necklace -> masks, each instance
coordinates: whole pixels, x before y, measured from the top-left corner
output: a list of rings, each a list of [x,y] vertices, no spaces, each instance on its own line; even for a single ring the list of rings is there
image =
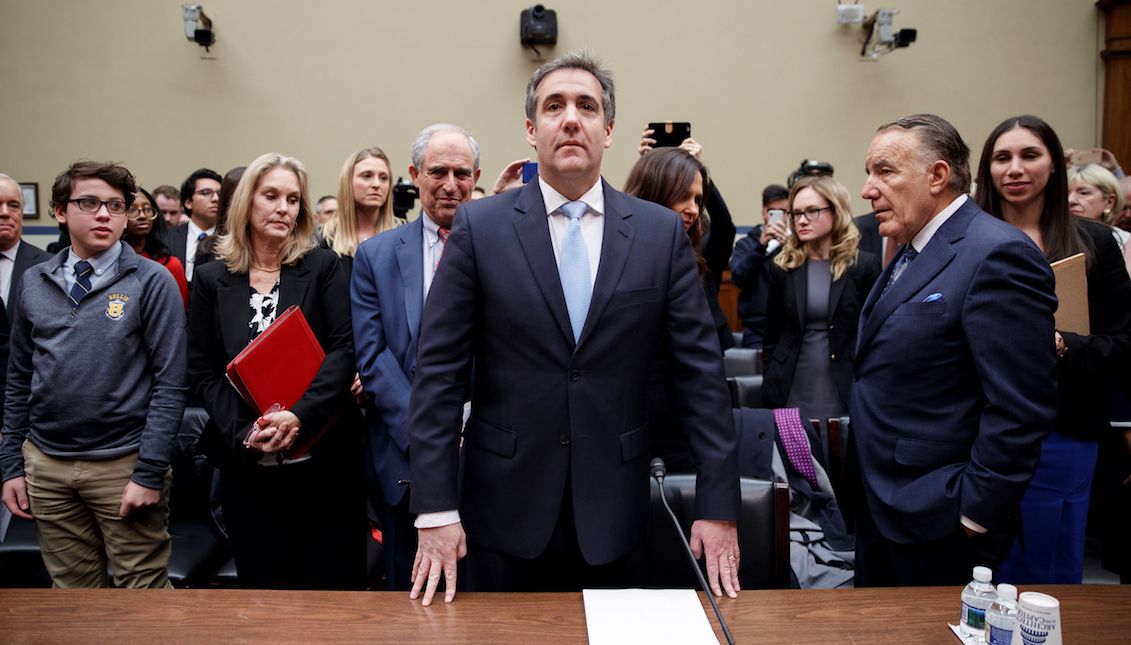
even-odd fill
[[[281,271],[281,267],[273,269],[268,269],[253,264],[250,266],[254,269],[267,273],[277,273]]]

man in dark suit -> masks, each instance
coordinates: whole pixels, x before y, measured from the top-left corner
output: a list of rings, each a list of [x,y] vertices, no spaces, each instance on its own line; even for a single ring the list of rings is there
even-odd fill
[[[969,151],[954,127],[935,115],[915,115],[881,126],[868,148],[863,198],[870,200],[882,235],[904,246],[876,283],[861,312],[850,413],[862,495],[858,501],[857,586],[962,585],[975,564],[995,565],[1006,556],[1016,534],[1020,500],[1036,467],[1042,441],[1054,428],[1057,404],[1053,313],[1056,308],[1052,273],[1042,252],[1018,229],[981,211],[965,194],[970,184]]]
[[[182,184],[180,193],[185,214],[189,216],[189,221],[170,230],[168,237],[168,245],[172,254],[178,258],[184,267],[187,281],[191,284],[195,265],[196,248],[200,241],[214,233],[218,218],[220,191],[222,177],[214,171],[207,168],[201,168],[192,173]]]
[[[445,601],[454,598],[457,560],[468,552],[466,577],[472,590],[577,589],[584,585],[621,585],[631,578],[630,554],[643,538],[649,501],[648,436],[646,397],[648,363],[662,343],[666,345],[679,396],[676,405],[699,468],[692,545],[705,556],[714,593],[737,592],[738,549],[735,522],[739,508],[736,441],[717,338],[683,226],[674,211],[621,194],[600,179],[601,159],[612,138],[615,101],[612,78],[587,55],[574,53],[547,63],[531,76],[526,99],[527,142],[536,149],[540,177],[522,189],[461,205],[423,314],[417,369],[410,404],[411,503],[420,530],[412,596],[429,604],[442,576],[446,580]],[[458,486],[460,412],[475,358],[472,415],[466,426],[462,489]]]
[[[19,300],[9,296],[18,293],[23,273],[32,266],[50,258],[50,254],[22,240],[23,206],[22,190],[17,182],[6,174],[0,174],[0,293],[4,306],[0,314],[0,393],[5,389],[8,353],[9,321],[15,320]],[[0,422],[3,418],[4,402],[0,396]]]
[[[742,348],[762,348],[765,331],[768,293],[769,289],[769,264],[780,249],[788,231],[785,221],[789,192],[784,186],[772,184],[765,187],[762,193],[762,210],[763,224],[755,226],[747,235],[735,244],[730,261],[732,280],[741,290],[738,299],[738,312],[744,326]]]
[[[409,173],[420,192],[422,211],[417,220],[366,241],[359,248],[354,261],[351,284],[352,317],[358,369],[365,392],[369,395],[367,418],[369,429],[369,476],[376,481],[378,495],[371,495],[382,529],[387,578],[390,589],[407,590],[411,587],[410,572],[416,548],[416,533],[409,507],[408,487],[402,483],[410,479],[408,418],[410,393],[417,362],[417,350],[423,306],[441,258],[457,206],[469,200],[480,171],[478,143],[464,130],[453,125],[439,124],[424,129],[414,140]]]

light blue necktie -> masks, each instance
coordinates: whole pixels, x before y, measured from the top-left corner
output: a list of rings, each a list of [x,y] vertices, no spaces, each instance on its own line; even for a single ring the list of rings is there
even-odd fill
[[[582,234],[580,219],[587,211],[587,205],[580,201],[571,201],[560,206],[560,212],[567,216],[569,220],[560,248],[559,275],[565,298],[575,341],[579,340],[587,315],[590,304],[592,292],[589,258],[584,238]]]

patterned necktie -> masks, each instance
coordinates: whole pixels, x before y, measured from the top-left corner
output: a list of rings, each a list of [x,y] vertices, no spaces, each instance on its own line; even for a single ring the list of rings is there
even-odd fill
[[[884,290],[884,294],[899,279],[910,263],[919,254],[913,247],[908,245],[894,266]]]
[[[87,260],[81,260],[75,263],[74,268],[76,279],[69,293],[69,297],[75,307],[82,299],[89,293],[92,287],[90,277],[93,272],[93,267]]]
[[[813,464],[811,451],[807,435],[803,427],[798,408],[780,408],[773,410],[778,433],[781,438],[789,462],[793,465],[794,469],[810,483],[815,491],[819,489],[816,473]]]
[[[446,242],[450,234],[450,230],[443,227],[438,227],[437,233],[438,237],[439,245],[434,254],[435,259],[433,269],[434,273],[437,270],[444,250],[446,246]]]
[[[578,341],[585,322],[590,304],[592,289],[588,251],[582,233],[580,219],[587,211],[587,205],[579,200],[562,204],[560,211],[570,219],[561,243],[559,265],[559,275],[575,340]]]

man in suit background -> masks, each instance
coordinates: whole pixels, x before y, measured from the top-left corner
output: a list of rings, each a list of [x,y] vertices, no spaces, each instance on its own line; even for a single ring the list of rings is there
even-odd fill
[[[23,206],[22,191],[18,183],[10,176],[0,173],[0,293],[4,306],[0,313],[0,393],[5,389],[9,346],[10,321],[15,320],[19,300],[11,295],[18,293],[23,273],[32,266],[50,258],[50,254],[22,240]],[[3,419],[4,401],[0,396],[0,423]]]
[[[860,321],[850,412],[862,494],[858,502],[856,580],[858,586],[953,585],[967,581],[973,564],[996,565],[1007,554],[1016,534],[1020,500],[1037,465],[1041,443],[1054,426],[1057,405],[1053,314],[1056,308],[1052,273],[1042,252],[1018,229],[981,211],[965,194],[970,185],[969,150],[953,126],[935,115],[912,115],[880,127],[868,148],[862,197],[871,201],[880,234],[903,247],[876,283],[864,306]]]
[[[789,192],[784,186],[772,184],[765,187],[762,192],[762,210],[763,224],[755,226],[747,235],[735,244],[730,261],[733,283],[741,289],[738,299],[738,312],[744,326],[742,348],[762,348],[765,331],[768,293],[769,289],[769,264],[784,243],[787,232],[785,221]]]
[[[152,193],[157,203],[156,206],[168,225],[165,230],[171,230],[180,225],[188,222],[189,218],[183,211],[180,194],[177,188],[166,183],[153,189]]]
[[[633,576],[629,554],[643,538],[649,497],[648,429],[645,396],[649,362],[662,341],[667,344],[679,399],[675,404],[699,467],[692,548],[704,553],[714,593],[737,593],[738,548],[735,525],[739,504],[736,439],[717,338],[682,224],[674,211],[623,195],[601,180],[601,160],[612,139],[616,100],[611,76],[585,53],[573,53],[549,62],[534,73],[526,91],[527,141],[536,150],[540,177],[523,188],[462,205],[425,307],[410,408],[411,504],[420,530],[412,596],[429,605],[442,576],[446,580],[445,601],[455,598],[456,561],[470,550],[465,574],[471,590],[560,590],[624,584]],[[458,490],[460,413],[474,356],[475,366],[472,413],[466,427],[462,490]]]
[[[187,281],[191,284],[195,263],[196,249],[199,242],[214,233],[218,217],[220,192],[222,177],[214,171],[207,168],[201,168],[191,174],[182,184],[180,193],[185,214],[189,216],[189,221],[171,230],[169,234],[169,246],[172,254],[179,259],[184,267]]]
[[[365,392],[370,396],[367,416],[369,439],[368,474],[377,486],[376,494],[370,495],[381,523],[387,579],[391,590],[407,590],[411,587],[410,574],[417,543],[406,483],[410,478],[408,417],[411,387],[416,368],[421,316],[458,205],[469,200],[479,173],[479,146],[465,130],[450,124],[436,124],[424,129],[414,140],[409,173],[420,192],[422,210],[419,219],[366,241],[360,246],[354,262],[351,284],[352,317],[358,369]]]

